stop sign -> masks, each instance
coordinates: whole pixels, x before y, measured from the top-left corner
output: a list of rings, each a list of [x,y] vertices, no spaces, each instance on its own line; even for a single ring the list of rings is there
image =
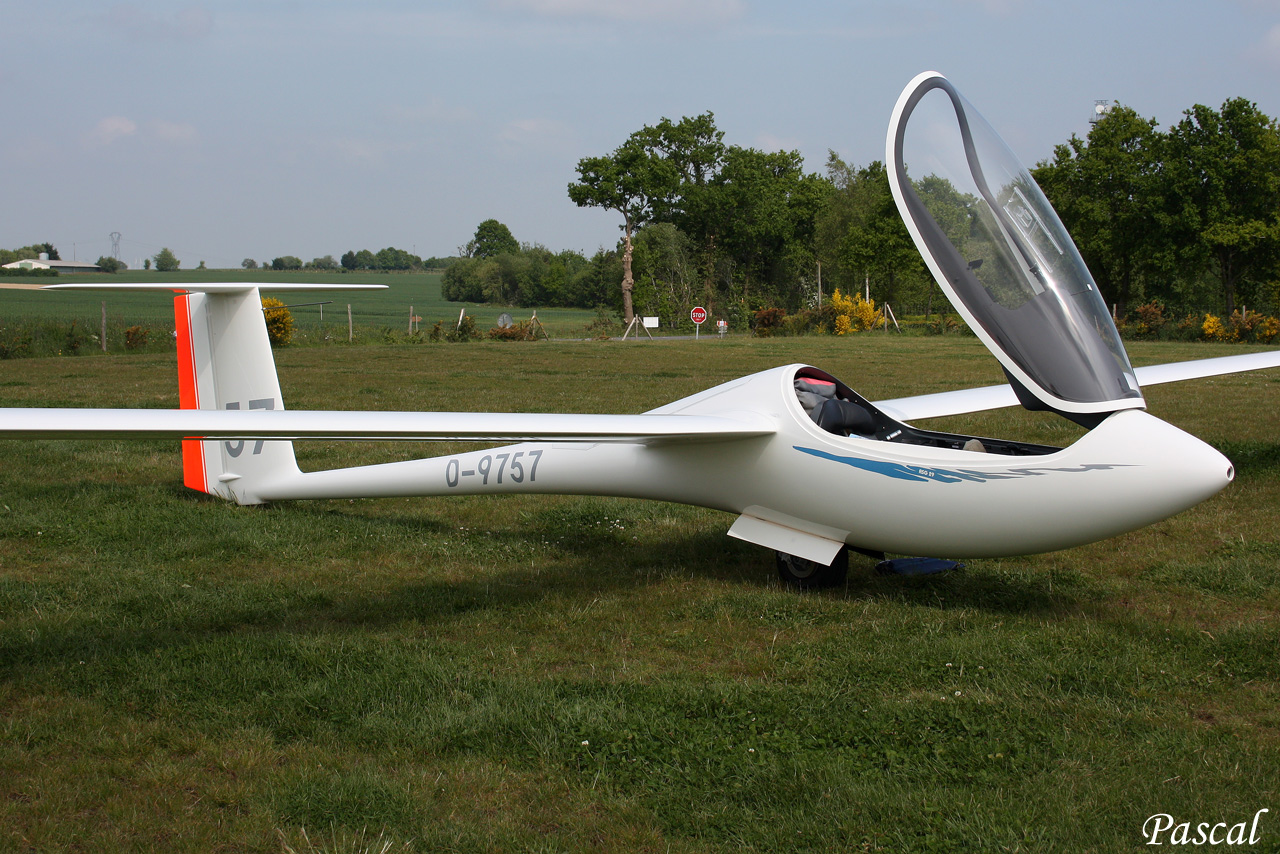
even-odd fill
[[[698,306],[691,309],[691,319],[695,324],[700,325],[707,319],[707,313],[704,307]]]

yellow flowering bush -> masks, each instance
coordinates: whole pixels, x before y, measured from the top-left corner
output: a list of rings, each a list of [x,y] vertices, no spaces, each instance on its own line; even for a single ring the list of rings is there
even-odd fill
[[[861,293],[855,293],[851,296],[843,295],[837,288],[831,296],[831,307],[835,316],[833,332],[840,336],[855,331],[863,331],[873,328],[884,320],[883,312],[876,308],[874,300],[865,299]]]
[[[261,299],[269,338],[272,346],[280,347],[287,346],[291,341],[293,326],[292,316],[285,304],[279,300],[271,297],[266,297]]]
[[[1254,334],[1257,341],[1261,343],[1273,343],[1280,339],[1280,319],[1271,316],[1267,316],[1254,327]]]
[[[1237,336],[1235,330],[1222,322],[1220,318],[1212,314],[1206,314],[1202,327],[1203,337],[1208,340],[1227,342],[1237,340]]]

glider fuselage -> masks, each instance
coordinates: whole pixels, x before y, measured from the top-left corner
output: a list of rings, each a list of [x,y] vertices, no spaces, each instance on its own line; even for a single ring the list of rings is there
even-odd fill
[[[1150,524],[1201,502],[1224,487],[1232,478],[1231,462],[1204,442],[1138,409],[1117,412],[1068,448],[1009,454],[918,444],[909,433],[891,439],[836,435],[817,426],[798,399],[793,387],[797,372],[821,373],[797,364],[744,377],[655,410],[651,414],[762,415],[777,425],[772,435],[713,442],[533,442],[411,461],[283,476],[257,486],[257,500],[520,493],[592,494],[664,500],[724,510],[744,516],[732,534],[775,548],[775,538],[793,531],[803,549],[846,544],[869,551],[975,557],[1033,553],[1080,545]]]

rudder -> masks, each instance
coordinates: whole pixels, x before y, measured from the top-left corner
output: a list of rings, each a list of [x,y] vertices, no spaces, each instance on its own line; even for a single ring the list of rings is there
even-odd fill
[[[240,289],[178,294],[174,300],[178,358],[180,409],[284,409],[284,405],[257,286]],[[263,503],[256,495],[254,487],[266,480],[298,473],[291,441],[245,440],[220,441],[191,439],[183,441],[183,474],[185,486],[245,504]]]

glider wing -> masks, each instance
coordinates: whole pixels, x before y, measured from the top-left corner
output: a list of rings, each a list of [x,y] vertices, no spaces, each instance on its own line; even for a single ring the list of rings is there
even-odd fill
[[[732,440],[771,435],[777,430],[771,419],[756,413],[735,413],[731,416],[689,415],[608,415],[586,414],[265,410],[191,410],[26,408],[5,410],[0,437],[57,439],[116,438],[291,439],[441,441],[536,441],[649,443],[679,441]]]
[[[892,417],[902,421],[949,416],[1014,406],[1020,404],[1014,391],[1010,385],[995,385],[875,402],[876,406]],[[1280,351],[1264,352],[1156,365],[1136,368],[1134,372],[1140,385],[1147,386],[1234,373],[1280,367]]]

